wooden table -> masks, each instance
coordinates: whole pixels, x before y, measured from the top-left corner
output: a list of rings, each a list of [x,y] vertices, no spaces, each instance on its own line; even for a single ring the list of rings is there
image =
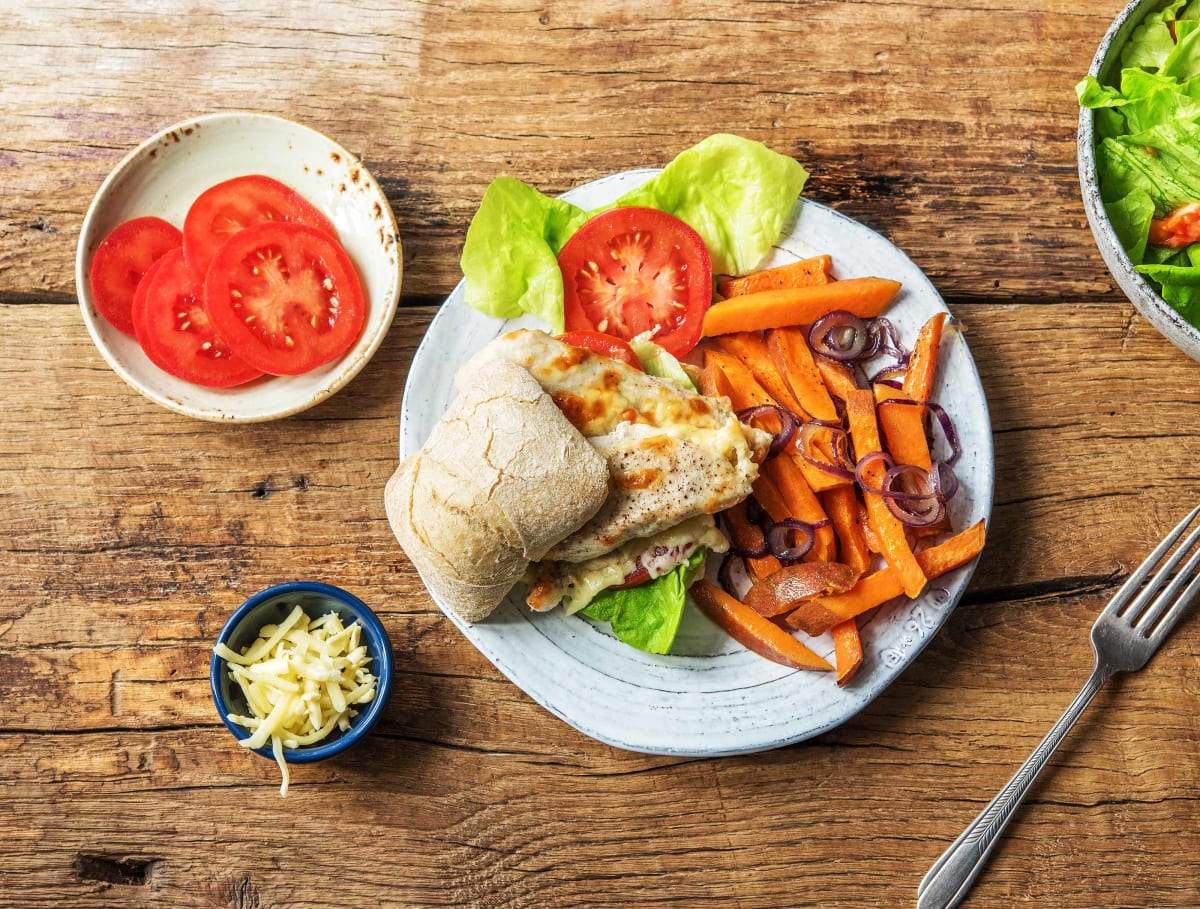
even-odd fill
[[[493,2],[472,10],[441,3],[155,4],[153,9],[46,0],[8,7],[0,37],[0,514],[0,907],[640,906],[909,906],[929,865],[1032,750],[1090,670],[1086,629],[1115,586],[1197,497],[1197,367],[1163,339],[1123,299],[1094,248],[1077,191],[1073,89],[1122,0],[915,0],[911,2]],[[612,171],[659,163],[718,129],[761,139],[812,170],[807,195],[883,231],[925,270],[967,328],[992,409],[997,471],[990,541],[971,588],[942,633],[891,688],[854,720],[805,744],[732,760],[683,760],[624,753],[589,740],[542,710],[479,655],[434,606],[388,531],[381,491],[395,464],[398,414],[407,365],[430,317],[456,280],[463,232],[489,179],[507,172],[552,193]],[[353,383],[328,402],[289,421],[242,427],[201,423],[169,413],[128,389],[93,348],[76,307],[73,260],[81,219],[100,181],[128,150],[160,127],[195,114],[241,108],[284,114],[327,132],[364,159],[392,200],[406,250],[403,306],[380,353]],[[1106,688],[1032,794],[970,897],[969,906],[1196,907],[1200,880],[1200,620],[1187,621],[1149,670]],[[239,750],[215,716],[206,684],[209,647],[232,608],[261,587],[295,577],[325,578],[357,592],[381,614],[395,645],[399,679],[378,731],[344,759],[295,769],[291,795],[279,800],[275,765]]]

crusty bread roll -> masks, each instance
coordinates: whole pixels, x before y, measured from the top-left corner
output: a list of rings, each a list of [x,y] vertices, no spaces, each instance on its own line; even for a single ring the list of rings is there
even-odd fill
[[[386,486],[385,503],[392,529],[434,596],[465,621],[478,622],[494,610],[532,561],[540,560],[551,547],[589,520],[603,504],[609,492],[609,472],[605,460],[591,447],[526,370],[506,361],[495,361],[460,384],[461,391],[420,452],[403,462]]]

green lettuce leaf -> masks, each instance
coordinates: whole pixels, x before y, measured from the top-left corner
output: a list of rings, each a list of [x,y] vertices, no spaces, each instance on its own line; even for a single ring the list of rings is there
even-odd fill
[[[587,219],[586,212],[570,203],[548,197],[523,182],[502,176],[491,183],[468,230],[461,262],[466,281],[465,300],[467,304],[484,313],[509,320],[528,312],[543,319],[558,333],[564,329],[562,280],[556,257],[562,246]]]
[[[715,134],[677,156],[663,171],[644,185],[622,196],[612,207],[643,206],[665,211],[684,221],[700,234],[710,253],[714,273],[740,275],[757,268],[779,237],[783,226],[807,180],[808,174],[797,161],[768,149],[764,144],[728,134]]]
[[[1115,232],[1135,265],[1142,263],[1145,255],[1150,224],[1155,211],[1154,202],[1144,190],[1137,188],[1121,199],[1104,203],[1106,212]]]
[[[1135,268],[1160,286],[1162,297],[1186,319],[1193,324],[1200,325],[1200,268],[1194,266],[1168,265],[1142,265]]]
[[[761,143],[719,133],[680,154],[662,173],[610,206],[587,214],[572,204],[545,196],[532,187],[509,177],[500,177],[489,186],[468,230],[460,262],[466,281],[466,303],[479,311],[501,318],[515,318],[526,312],[540,317],[557,332],[563,331],[563,288],[556,257],[564,244],[592,214],[618,206],[646,206],[670,213],[696,228],[708,247],[715,272],[737,274],[754,269],[776,243],[808,175],[797,161],[768,149]]]
[[[701,549],[672,571],[652,581],[627,589],[607,589],[597,595],[581,613],[595,620],[609,622],[615,635],[623,642],[643,651],[660,654],[668,653],[676,635],[683,612],[687,590],[702,570],[705,552]]]
[[[649,331],[629,341],[630,345],[641,364],[644,372],[650,375],[668,380],[688,391],[696,392],[697,388],[678,359],[648,338]]]
[[[1121,60],[1123,67],[1145,67],[1153,69],[1160,68],[1175,48],[1175,42],[1169,28],[1169,23],[1175,19],[1177,13],[1184,5],[1187,0],[1175,0],[1160,12],[1149,15],[1134,31],[1122,51]]]
[[[1160,75],[1186,81],[1200,74],[1200,23],[1194,20],[1176,22],[1175,27],[1177,43],[1159,71]]]
[[[1144,131],[1133,137],[1125,136],[1114,139],[1105,139],[1097,148],[1097,165],[1103,199],[1107,202],[1116,201],[1140,189],[1154,201],[1157,214],[1165,214],[1185,202],[1200,200],[1200,160],[1188,157],[1200,153],[1200,131],[1193,130],[1190,135],[1177,124],[1162,124],[1154,129]]]
[[[1089,75],[1075,86],[1076,95],[1081,106],[1094,109],[1101,108],[1120,107],[1132,102],[1121,89],[1101,85],[1094,76]]]

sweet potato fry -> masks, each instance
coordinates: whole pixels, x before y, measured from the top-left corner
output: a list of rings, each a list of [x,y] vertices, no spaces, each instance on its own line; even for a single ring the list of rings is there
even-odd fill
[[[904,525],[888,509],[881,496],[864,491],[869,521],[883,548],[886,562],[896,570],[906,594],[915,598],[925,586],[926,579],[912,552],[907,539]],[[847,411],[856,457],[860,462],[868,454],[881,450],[875,413],[873,393],[865,390],[855,390],[847,400]],[[877,461],[863,471],[864,478],[877,488],[881,485],[886,471],[883,463]]]
[[[857,390],[857,385],[852,369],[844,363],[838,362],[822,356],[813,356],[814,363],[830,395],[845,401],[851,392]]]
[[[819,596],[845,592],[853,587],[858,578],[858,573],[848,566],[838,562],[807,562],[783,566],[777,571],[755,582],[743,598],[745,604],[764,617],[771,618],[794,610],[802,601]]]
[[[854,588],[844,593],[807,600],[795,611],[787,616],[787,625],[818,636],[839,624],[855,617],[904,593],[899,575],[893,567],[889,566],[859,579]],[[982,551],[986,538],[986,529],[983,520],[936,546],[917,554],[916,558],[923,572],[932,580],[971,561]]]
[[[924,407],[894,404],[878,408],[879,422],[890,453],[898,463],[912,464],[928,471],[931,461],[925,428],[927,411]],[[947,313],[938,313],[929,319],[922,328],[916,341],[904,379],[902,389],[898,391],[884,386],[875,386],[876,401],[898,399],[925,402],[930,398],[938,357],[938,352]]]
[[[761,469],[778,490],[787,506],[789,516],[814,525],[827,517],[819,500],[806,481],[804,476],[792,461],[781,456],[764,463]],[[831,561],[836,555],[836,538],[832,525],[815,529],[813,547],[805,557],[806,561]]]
[[[785,381],[801,407],[814,418],[821,420],[837,420],[838,416],[832,400],[817,368],[802,329],[792,327],[775,329],[768,333],[766,347],[772,362]]]
[[[874,277],[862,277],[813,286],[762,291],[732,298],[715,305],[706,312],[702,333],[706,337],[744,331],[753,331],[793,325],[807,325],[833,310],[847,310],[863,318],[876,317],[890,304],[900,289],[900,282]]]
[[[777,367],[768,350],[767,343],[757,332],[745,332],[720,336],[717,342],[723,350],[739,359],[751,372],[760,385],[779,403],[802,420],[810,419],[809,412],[795,396]]]
[[[902,404],[886,404],[885,401],[906,400],[903,391],[877,384],[874,389],[879,425],[887,446],[888,451],[898,464],[915,465],[927,471],[931,468],[931,459],[924,424],[925,407]]]
[[[778,402],[760,385],[749,368],[737,357],[726,352],[707,348],[704,352],[705,373],[712,367],[711,383],[714,389],[714,393],[728,397],[734,409],[738,411],[751,407],[762,405],[778,406]],[[778,426],[773,426],[768,431],[777,431]],[[707,388],[701,388],[708,395]]]
[[[704,352],[706,379],[702,373],[702,389],[708,394],[706,387],[710,385],[715,390],[710,393],[727,396],[736,412],[760,405],[778,405],[777,401],[760,385],[749,368],[737,357],[720,351],[709,349]],[[820,470],[807,462],[792,448],[775,460],[786,459],[793,464],[811,490],[821,490],[840,485],[843,481]],[[761,428],[771,432],[778,432],[780,428],[778,420],[772,416]],[[710,365],[714,369],[708,374]]]
[[[749,521],[746,515],[746,503],[743,501],[726,510],[723,515],[731,536],[734,547],[743,551],[753,551],[762,546],[764,539],[761,529]],[[783,565],[772,555],[768,554],[761,557],[749,557],[745,560],[750,573],[757,579],[761,579],[779,570]]]
[[[723,278],[717,281],[717,292],[723,297],[728,298],[771,289],[808,286],[829,283],[832,279],[832,262],[829,255],[821,255],[774,268],[759,271],[738,278]]]
[[[764,474],[760,473],[759,477],[753,483],[753,494],[772,520],[776,522],[784,520],[790,516],[788,505],[772,480]]]
[[[822,504],[831,521],[838,540],[838,559],[860,574],[866,571],[870,563],[870,555],[864,531],[859,516],[859,504],[853,485],[847,485],[828,490],[820,494]]]
[[[839,687],[845,687],[863,663],[863,651],[860,633],[855,619],[850,619],[833,627],[832,632],[835,648],[836,680]]]
[[[801,643],[788,632],[771,622],[706,580],[700,580],[690,588],[689,593],[696,604],[706,615],[745,647],[772,661],[798,669],[811,669],[829,671],[834,667]]]
[[[905,397],[920,401],[930,400],[943,329],[948,316],[943,312],[935,315],[928,320],[922,328],[915,343],[903,384]]]

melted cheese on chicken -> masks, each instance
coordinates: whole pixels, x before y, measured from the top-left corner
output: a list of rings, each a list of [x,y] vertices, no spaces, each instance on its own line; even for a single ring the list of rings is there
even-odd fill
[[[548,611],[561,603],[566,613],[571,614],[585,608],[602,590],[622,583],[639,568],[646,570],[646,581],[666,574],[685,561],[699,548],[704,547],[717,552],[727,552],[728,542],[716,526],[711,516],[701,515],[647,539],[637,538],[604,555],[580,563],[545,561],[533,567],[535,572],[526,601],[534,611]]]
[[[747,497],[758,474],[754,448],[762,446],[761,434],[741,424],[725,399],[705,397],[593,352],[568,345],[540,331],[519,330],[496,339],[462,369],[466,375],[486,368],[486,361],[495,358],[511,360],[529,371],[569,420],[608,462],[613,488],[606,503],[586,525],[553,548],[546,557],[557,561],[584,562],[605,554],[631,540],[653,536],[698,515],[716,513]]]

